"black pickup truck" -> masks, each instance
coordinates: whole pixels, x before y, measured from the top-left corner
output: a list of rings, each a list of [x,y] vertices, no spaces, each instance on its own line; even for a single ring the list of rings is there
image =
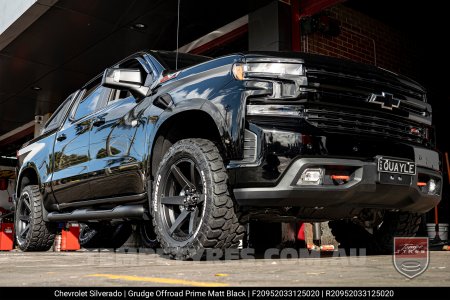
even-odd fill
[[[344,247],[361,246],[378,251],[391,250],[393,236],[415,236],[422,214],[437,205],[441,198],[442,183],[440,154],[436,151],[430,108],[424,89],[414,81],[383,69],[327,57],[299,53],[267,52],[238,53],[214,59],[185,54],[158,51],[136,53],[109,68],[67,98],[48,121],[39,137],[31,141],[17,152],[20,164],[16,194],[16,236],[19,247],[25,251],[47,250],[52,246],[57,222],[77,221],[98,229],[119,224],[141,223],[149,232],[154,229],[155,237],[167,254],[178,259],[189,259],[201,254],[204,249],[236,248],[242,241],[246,222],[254,219],[271,222],[320,221],[329,220],[337,239]]]

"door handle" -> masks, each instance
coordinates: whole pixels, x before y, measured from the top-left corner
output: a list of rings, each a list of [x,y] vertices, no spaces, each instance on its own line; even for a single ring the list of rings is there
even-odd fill
[[[106,122],[104,118],[98,118],[94,120],[93,125],[93,126],[98,127],[104,125]]]
[[[66,139],[68,137],[64,134],[62,134],[57,137],[57,141],[62,141]]]

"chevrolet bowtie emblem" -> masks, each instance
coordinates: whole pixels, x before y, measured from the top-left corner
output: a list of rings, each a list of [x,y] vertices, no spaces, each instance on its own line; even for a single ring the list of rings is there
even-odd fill
[[[381,104],[382,109],[383,108],[392,110],[392,108],[398,108],[400,104],[400,100],[396,98],[393,97],[393,95],[388,93],[382,92],[381,95],[373,94],[370,96],[369,101],[370,102]]]

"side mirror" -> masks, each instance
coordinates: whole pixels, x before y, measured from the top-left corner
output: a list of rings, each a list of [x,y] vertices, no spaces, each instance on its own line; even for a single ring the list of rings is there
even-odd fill
[[[102,86],[115,89],[126,90],[130,91],[133,95],[138,96],[147,96],[149,91],[149,87],[144,86],[144,80],[143,75],[139,69],[127,69],[113,68],[109,68],[104,71],[102,82]]]

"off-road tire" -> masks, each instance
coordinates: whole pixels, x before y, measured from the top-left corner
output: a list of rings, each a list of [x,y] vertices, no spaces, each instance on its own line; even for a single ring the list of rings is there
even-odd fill
[[[132,232],[132,227],[130,223],[122,223],[113,225],[109,224],[83,224],[80,229],[79,242],[81,247],[86,248],[112,248],[116,249],[121,247],[128,239]]]
[[[28,185],[22,189],[20,197],[17,201],[17,204],[15,212],[15,230],[16,242],[19,248],[23,251],[48,251],[52,246],[55,238],[56,224],[54,223],[45,222],[43,218],[42,196],[37,185]]]
[[[361,226],[349,220],[329,221],[329,225],[334,236],[339,243],[339,247],[347,250],[348,251],[352,248],[365,248],[368,254],[391,254],[393,251],[393,241],[394,237],[414,237],[418,231],[421,221],[422,214],[402,212],[388,212],[384,215],[382,224],[371,234]]]
[[[221,154],[213,142],[203,139],[186,139],[177,142],[170,147],[159,165],[154,182],[153,196],[151,205],[155,232],[162,248],[169,257],[180,260],[197,259],[204,257],[206,249],[220,249],[237,248],[245,233],[245,229],[239,222],[234,203],[230,195],[228,184],[228,177]],[[187,207],[184,200],[179,200],[181,205],[177,202],[173,205],[162,203],[164,197],[175,197],[187,199],[184,191],[189,188],[189,184],[193,187],[199,198],[204,200]],[[181,171],[183,167],[191,170],[184,181],[177,180],[175,168]],[[183,213],[190,223],[186,225],[186,220],[177,228],[177,217],[181,219]],[[166,195],[176,190],[177,195]],[[186,184],[190,179],[193,183]]]

